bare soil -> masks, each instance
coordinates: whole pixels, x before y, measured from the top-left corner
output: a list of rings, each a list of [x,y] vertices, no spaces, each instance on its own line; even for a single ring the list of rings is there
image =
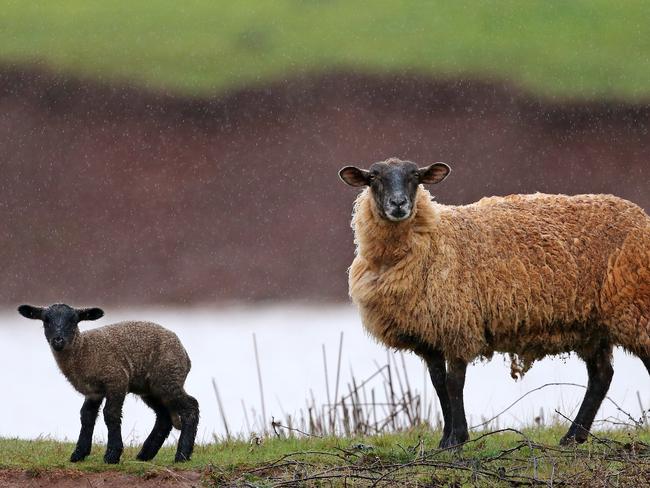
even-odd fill
[[[193,471],[172,471],[149,474],[142,476],[132,475],[113,471],[99,472],[95,473],[69,470],[50,470],[43,472],[38,472],[19,470],[0,470],[0,487],[5,488],[29,487],[34,488],[74,488],[78,487],[91,488],[122,488],[126,487],[141,488],[168,488],[175,487],[192,488],[201,486],[201,474]]]
[[[354,254],[349,220],[355,192],[338,181],[337,170],[346,163],[366,165],[393,155],[425,164],[440,160],[453,166],[453,176],[434,190],[440,201],[452,204],[468,203],[486,195],[536,191],[573,193],[604,192],[617,194],[650,209],[650,105],[630,105],[619,102],[585,103],[537,99],[510,86],[482,81],[425,79],[417,76],[377,76],[349,73],[299,78],[209,99],[197,99],[65,77],[39,69],[3,67],[0,76],[0,303],[10,305],[25,301],[40,303],[59,301],[103,305],[111,304],[208,303],[231,300],[346,300],[346,270]]]

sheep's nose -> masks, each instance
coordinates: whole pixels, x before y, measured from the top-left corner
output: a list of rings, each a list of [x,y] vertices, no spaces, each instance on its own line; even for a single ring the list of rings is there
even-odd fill
[[[56,337],[52,339],[52,346],[56,349],[60,349],[63,347],[64,343],[64,339],[61,337]]]
[[[389,203],[394,206],[398,207],[402,207],[403,206],[407,203],[407,199],[404,197],[393,197],[389,199]]]

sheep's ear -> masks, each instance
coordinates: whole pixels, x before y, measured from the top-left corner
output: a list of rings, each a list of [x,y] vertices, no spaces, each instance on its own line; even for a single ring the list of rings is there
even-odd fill
[[[102,317],[104,314],[103,310],[99,308],[88,308],[82,309],[77,310],[79,321],[90,320],[96,320]]]
[[[441,162],[438,162],[426,167],[424,167],[419,169],[419,177],[420,183],[425,184],[435,184],[439,183],[445,179],[451,172],[451,168],[446,164]]]
[[[339,176],[343,182],[351,186],[356,187],[360,187],[368,185],[370,180],[369,175],[369,171],[365,170],[352,166],[346,166],[339,171]]]
[[[40,307],[36,307],[28,305],[22,305],[18,307],[18,312],[23,316],[27,318],[32,319],[41,320],[44,309]]]

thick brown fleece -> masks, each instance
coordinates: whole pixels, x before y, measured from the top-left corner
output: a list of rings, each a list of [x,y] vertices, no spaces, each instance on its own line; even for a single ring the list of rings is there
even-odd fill
[[[433,202],[428,191],[421,187],[417,190],[415,211],[408,220],[396,223],[381,218],[368,188],[357,197],[352,223],[358,251],[349,273],[350,296],[360,309],[363,322],[369,332],[389,347],[415,349],[422,344],[444,351],[446,355],[470,361],[482,356],[489,357],[496,351],[516,354],[526,370],[534,361],[547,355],[571,351],[586,355],[605,340],[638,354],[650,356],[650,219],[641,208],[625,200],[609,195],[581,195],[573,196],[536,194],[486,198],[467,206],[445,206]]]
[[[103,397],[108,392],[130,392],[155,396],[165,403],[165,399],[174,399],[179,397],[191,366],[189,356],[177,336],[172,332],[154,323],[126,321],[78,333],[70,346],[60,352],[55,352],[54,356],[62,372],[75,389],[87,397]],[[174,418],[176,425],[179,420]]]

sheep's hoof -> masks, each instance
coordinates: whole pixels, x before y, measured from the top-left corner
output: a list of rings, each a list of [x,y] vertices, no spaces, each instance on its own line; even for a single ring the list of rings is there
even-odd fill
[[[120,458],[121,454],[121,450],[113,449],[107,449],[107,450],[104,456],[104,462],[107,464],[115,464],[119,463]]]
[[[464,443],[468,440],[468,436],[463,436],[463,438],[458,437],[452,434],[446,438],[442,439],[439,447],[443,449],[456,448],[461,448]]]
[[[570,446],[576,444],[576,441],[574,436],[572,436],[564,435],[559,442],[560,447],[561,446]]]
[[[582,436],[578,434],[576,435],[570,435],[568,434],[560,439],[559,445],[566,447],[584,443],[587,439],[587,436]]]
[[[76,450],[71,454],[70,458],[70,462],[76,463],[77,462],[82,461],[87,457],[89,453]]]

